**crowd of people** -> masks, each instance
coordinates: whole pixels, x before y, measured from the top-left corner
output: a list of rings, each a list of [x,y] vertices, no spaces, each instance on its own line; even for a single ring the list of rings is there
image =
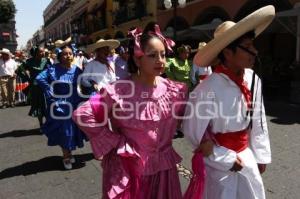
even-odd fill
[[[252,71],[258,53],[254,45],[254,40],[273,20],[275,13],[274,6],[267,6],[257,10],[238,22],[227,21],[218,26],[211,41],[207,43],[200,42],[195,56],[191,58],[192,48],[187,45],[176,46],[175,42],[163,36],[158,25],[152,21],[143,30],[137,27],[129,31],[127,44],[121,44],[118,40],[110,39],[106,40],[102,39],[87,47],[85,51],[77,49],[71,38],[56,41],[53,52],[41,47],[35,47],[30,52],[31,57],[18,63],[12,59],[12,54],[6,49],[1,49],[0,68],[0,81],[2,108],[15,106],[16,77],[20,77],[19,84],[28,83],[19,90],[24,92],[31,107],[28,115],[38,118],[42,133],[48,137],[48,146],[59,146],[62,151],[62,162],[65,169],[71,169],[76,161],[71,151],[84,146],[84,140],[90,143],[95,159],[99,160],[103,169],[102,198],[137,199],[190,199],[265,199],[265,193],[261,175],[271,161],[270,145],[261,89],[261,79]],[[182,194],[176,165],[182,160],[172,146],[172,139],[184,135],[195,149],[192,161],[194,174],[186,193]]]

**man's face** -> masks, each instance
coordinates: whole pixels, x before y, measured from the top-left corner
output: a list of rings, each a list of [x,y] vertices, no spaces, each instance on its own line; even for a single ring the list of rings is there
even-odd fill
[[[102,59],[106,59],[108,57],[110,52],[109,47],[104,47],[96,49],[95,54],[96,52],[96,57]]]
[[[2,59],[6,61],[9,59],[9,55],[5,53],[1,53],[2,55]]]
[[[249,38],[245,38],[245,39],[241,41],[241,42],[236,49],[236,52],[231,51],[233,50],[226,49],[225,52],[225,57],[227,64],[238,69],[252,68],[255,62],[256,54],[257,56],[257,51],[255,47],[254,46],[253,40]]]

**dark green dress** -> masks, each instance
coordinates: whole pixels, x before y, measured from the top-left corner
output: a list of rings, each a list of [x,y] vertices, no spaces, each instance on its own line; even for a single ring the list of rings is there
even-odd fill
[[[29,112],[29,115],[35,117],[44,116],[46,115],[46,111],[45,98],[43,93],[36,80],[37,75],[47,68],[47,66],[49,63],[46,58],[42,58],[40,62],[36,62],[36,60],[32,58],[31,58],[26,61],[25,65],[25,69],[29,71],[30,75],[30,79],[29,84],[30,82],[29,93],[29,102],[31,106],[31,108]]]

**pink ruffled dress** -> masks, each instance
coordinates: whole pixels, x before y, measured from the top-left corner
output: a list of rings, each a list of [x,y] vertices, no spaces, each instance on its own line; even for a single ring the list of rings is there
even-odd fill
[[[182,116],[184,113],[185,103],[187,99],[187,87],[183,84],[166,79],[160,78],[156,87],[145,87],[134,81],[130,80],[126,82],[122,81],[118,81],[101,90],[99,94],[91,98],[76,110],[73,114],[73,119],[89,138],[94,155],[98,159],[103,158],[102,162],[103,172],[103,198],[126,199],[181,199],[182,195],[176,165],[181,161],[181,157],[176,153],[172,146],[172,139],[178,123],[178,118],[174,116]]]

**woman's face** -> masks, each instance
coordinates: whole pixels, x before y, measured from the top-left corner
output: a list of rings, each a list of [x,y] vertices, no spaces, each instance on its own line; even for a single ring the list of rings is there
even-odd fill
[[[144,75],[148,77],[153,77],[161,75],[164,71],[165,70],[166,58],[165,47],[161,40],[157,38],[153,38],[148,41],[148,42],[144,49],[144,55],[141,57],[136,59],[137,66],[138,66],[140,71],[140,75]]]
[[[44,57],[45,57],[45,53],[44,48],[39,48],[37,54],[37,58],[40,59]]]
[[[67,66],[71,65],[71,64],[73,61],[73,54],[72,50],[68,47],[67,47],[63,49],[61,53],[60,61],[63,65],[67,65]]]
[[[179,53],[179,57],[181,60],[185,60],[188,59],[190,54],[188,50],[186,49],[183,50],[183,51]]]

